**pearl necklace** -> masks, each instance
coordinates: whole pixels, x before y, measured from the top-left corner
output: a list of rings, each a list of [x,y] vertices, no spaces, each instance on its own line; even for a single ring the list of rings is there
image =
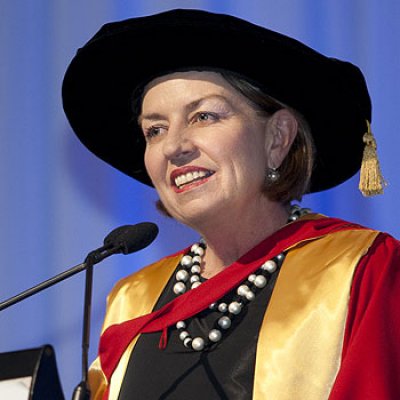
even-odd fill
[[[201,351],[221,341],[223,334],[230,328],[235,317],[239,315],[244,307],[250,302],[254,300],[257,293],[267,285],[273,275],[281,266],[286,255],[282,252],[274,258],[263,263],[258,270],[248,276],[246,280],[240,284],[232,301],[228,305],[224,302],[216,302],[211,304],[208,308],[221,314],[214,323],[206,338],[200,336],[193,338],[187,330],[187,325],[185,321],[177,321],[176,326],[179,333],[179,337],[185,347],[197,351]],[[206,247],[206,242],[202,238],[199,243],[195,243],[188,252],[182,258],[175,276],[177,281],[173,287],[173,290],[176,295],[180,295],[184,293],[188,290],[194,289],[201,285],[201,280],[200,276],[202,259],[205,253]],[[309,213],[311,210],[301,208],[297,205],[293,205],[291,209],[288,223],[296,220],[302,216]]]

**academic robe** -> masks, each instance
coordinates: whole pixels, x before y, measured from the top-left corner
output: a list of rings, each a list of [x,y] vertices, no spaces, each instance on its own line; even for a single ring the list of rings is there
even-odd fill
[[[164,313],[151,313],[156,302],[184,252],[167,257],[120,281],[110,293],[100,345],[100,355],[93,363],[89,374],[93,400],[117,399],[129,360],[139,334],[161,325],[160,333],[175,320],[182,320],[182,315],[175,315],[176,310],[183,309],[184,317],[194,314],[197,309],[186,310],[184,305],[195,303],[204,308],[210,303],[210,288],[224,287],[225,292],[230,288],[225,283],[229,276],[235,276],[240,281],[264,262],[283,251],[287,253],[265,313],[258,340],[254,376],[253,399],[290,400],[346,400],[391,400],[400,399],[400,264],[400,243],[391,236],[337,219],[312,214],[286,226],[265,240],[236,262],[197,288],[176,299],[177,307],[170,306]],[[167,315],[166,326],[157,323]],[[237,287],[237,283],[231,282],[232,288]]]

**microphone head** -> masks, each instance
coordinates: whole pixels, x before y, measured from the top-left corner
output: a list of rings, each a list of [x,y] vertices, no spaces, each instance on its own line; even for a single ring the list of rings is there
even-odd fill
[[[133,252],[138,251],[148,246],[154,241],[158,234],[159,230],[156,224],[149,222],[143,222],[133,225],[125,225],[117,228],[107,235],[104,241],[104,245],[119,251],[125,254],[129,254]]]

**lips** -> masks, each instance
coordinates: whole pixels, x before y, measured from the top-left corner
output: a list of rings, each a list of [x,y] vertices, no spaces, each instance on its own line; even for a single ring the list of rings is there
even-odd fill
[[[196,167],[187,167],[174,170],[171,174],[171,181],[173,185],[180,189],[188,185],[196,183],[201,181],[209,177],[214,174],[214,171],[202,168]]]

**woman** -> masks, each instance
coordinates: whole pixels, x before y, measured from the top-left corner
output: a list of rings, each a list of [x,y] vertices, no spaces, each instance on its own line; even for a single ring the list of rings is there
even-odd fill
[[[109,297],[99,354],[91,369],[91,390],[94,399],[394,399],[400,396],[397,377],[400,372],[399,319],[398,315],[400,280],[398,269],[400,244],[390,236],[348,222],[315,214],[291,204],[305,193],[332,188],[354,175],[363,163],[360,188],[367,194],[382,193],[383,185],[370,128],[371,106],[365,81],[357,66],[325,57],[297,41],[233,17],[194,10],[173,10],[165,13],[106,25],[80,50],[67,71],[63,88],[64,108],[75,133],[92,152],[116,168],[157,190],[160,198],[158,206],[166,214],[195,229],[202,239],[193,246],[163,259],[118,282]]]

